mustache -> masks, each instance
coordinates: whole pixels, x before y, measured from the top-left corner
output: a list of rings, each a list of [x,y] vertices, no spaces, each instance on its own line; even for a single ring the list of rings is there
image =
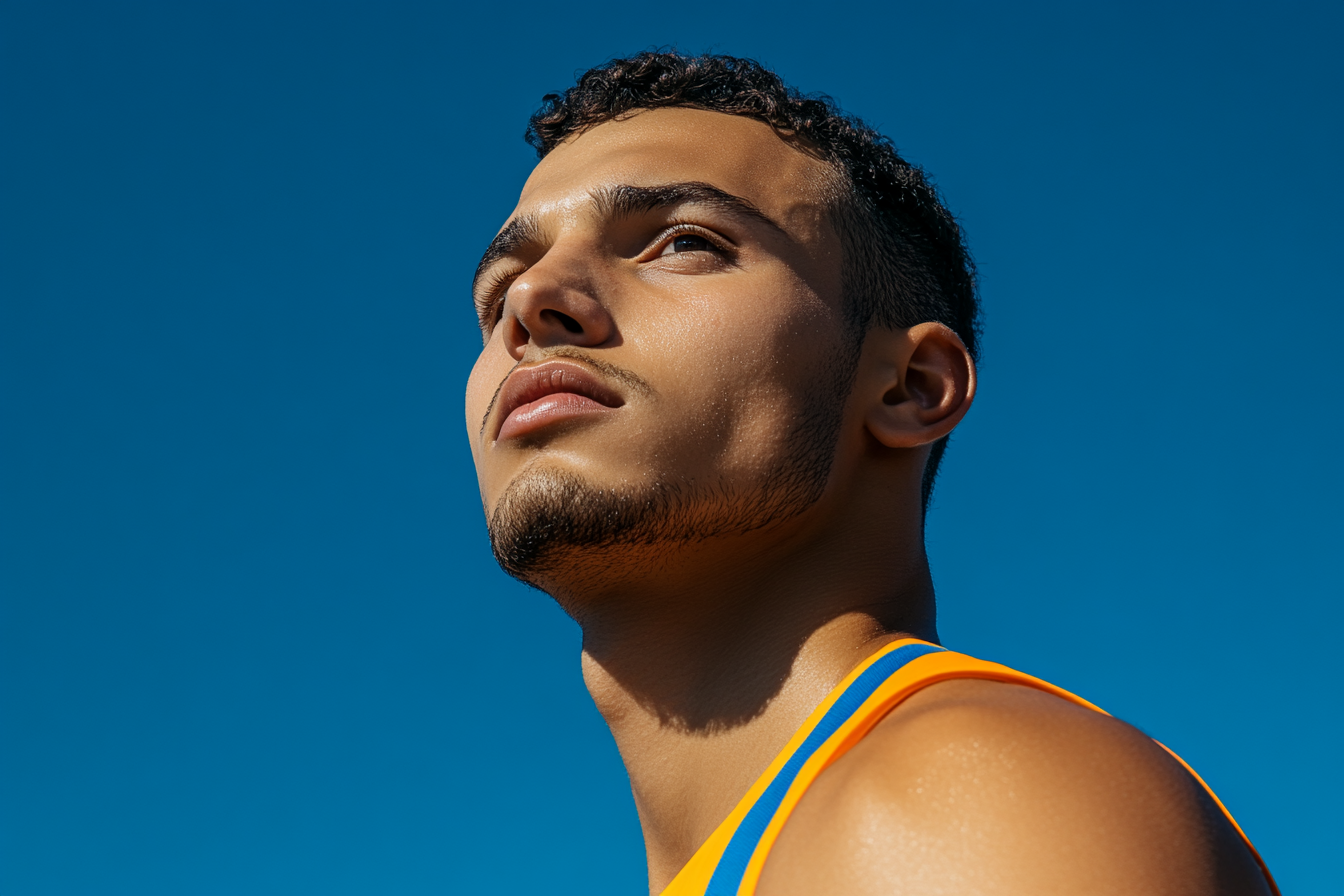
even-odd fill
[[[496,406],[505,382],[523,363],[540,363],[557,358],[564,358],[581,362],[609,379],[621,384],[642,397],[652,396],[656,392],[648,381],[631,371],[599,358],[593,357],[590,353],[572,346],[558,346],[538,356],[523,358],[514,365],[498,385],[483,416],[478,434],[483,434]]]

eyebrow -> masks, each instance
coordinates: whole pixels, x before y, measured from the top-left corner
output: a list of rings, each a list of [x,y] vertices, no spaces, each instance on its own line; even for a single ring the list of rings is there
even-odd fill
[[[704,206],[733,215],[749,218],[766,225],[781,235],[788,236],[782,227],[748,200],[702,182],[682,182],[651,186],[618,185],[601,189],[593,196],[599,213],[615,217],[631,217],[677,205],[690,204]]]
[[[596,211],[604,217],[628,218],[679,205],[691,204],[706,207],[761,223],[788,239],[792,239],[785,229],[748,200],[702,182],[680,182],[651,186],[618,185],[601,188],[592,194]],[[525,214],[510,221],[488,246],[477,267],[472,282],[472,294],[476,292],[483,274],[490,266],[528,244],[542,242],[543,229],[537,215]]]

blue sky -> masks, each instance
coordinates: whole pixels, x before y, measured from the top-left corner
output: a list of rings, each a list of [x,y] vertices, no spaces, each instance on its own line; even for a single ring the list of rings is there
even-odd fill
[[[659,44],[758,57],[805,91],[824,91],[889,134],[906,156],[928,168],[965,226],[981,270],[987,325],[980,397],[947,456],[928,536],[946,644],[1054,680],[1142,727],[1195,764],[1244,825],[1290,894],[1328,893],[1336,884],[1341,520],[1339,338],[1341,12],[1338,4],[988,4],[486,5],[256,2],[80,4],[10,0],[0,12],[0,681],[0,893],[17,894],[632,893],[645,886],[638,826],[618,756],[578,677],[578,631],[546,598],[503,577],[490,560],[461,418],[461,389],[479,343],[466,287],[477,257],[508,212],[533,160],[521,132],[539,99],[594,63]]]

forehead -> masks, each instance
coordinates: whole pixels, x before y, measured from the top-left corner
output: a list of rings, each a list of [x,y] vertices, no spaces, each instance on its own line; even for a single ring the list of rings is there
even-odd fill
[[[744,117],[696,109],[669,108],[638,112],[624,119],[603,123],[556,147],[538,164],[524,186],[515,214],[558,214],[566,217],[578,214],[590,203],[595,190],[616,185],[652,186],[667,183],[702,182],[747,200],[799,239],[821,239],[829,229],[826,223],[828,185],[834,176],[830,166],[787,143],[767,124]]]

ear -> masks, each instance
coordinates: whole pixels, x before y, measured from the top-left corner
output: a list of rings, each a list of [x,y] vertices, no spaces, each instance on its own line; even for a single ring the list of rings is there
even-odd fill
[[[973,360],[959,337],[947,325],[928,321],[902,331],[874,327],[865,339],[861,364],[865,375],[860,379],[865,405],[864,419],[867,430],[884,446],[896,448],[909,448],[932,443],[949,434],[969,409],[976,390],[976,373]]]

